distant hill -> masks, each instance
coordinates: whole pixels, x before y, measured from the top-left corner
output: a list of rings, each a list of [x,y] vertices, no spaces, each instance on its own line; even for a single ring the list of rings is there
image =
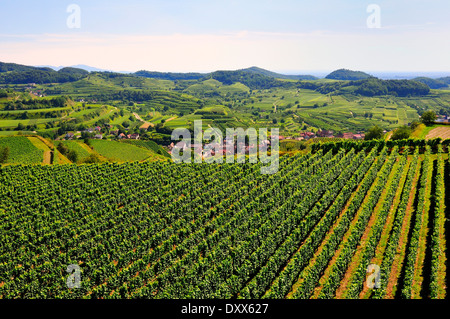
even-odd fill
[[[373,76],[363,72],[359,71],[354,71],[346,69],[340,69],[333,72],[326,76],[326,79],[341,80],[346,80],[353,81],[362,80],[370,78],[373,78]]]
[[[210,78],[214,72],[210,73],[180,73],[160,72],[142,70],[132,74],[143,77],[159,79],[168,80],[198,80],[204,78]],[[241,72],[255,74],[267,77],[278,79],[303,80],[317,80],[318,78],[314,76],[310,75],[286,75],[274,72],[257,67],[252,67],[244,69],[225,71],[215,71],[218,72]]]
[[[57,72],[62,73],[77,75],[84,76],[85,76],[89,74],[89,71],[87,71],[83,69],[71,67],[64,67]]]
[[[71,66],[71,67],[85,70],[91,72],[112,72],[112,70],[110,70],[102,69],[86,65],[82,64],[77,64],[79,65],[75,65]],[[123,72],[119,72],[117,73],[121,73]]]
[[[278,80],[273,77],[268,76],[257,73],[241,70],[235,71],[218,71],[214,72],[207,76],[209,78],[214,79],[226,85],[231,85],[237,83],[241,83],[251,89],[269,89],[275,87],[279,87],[284,85],[283,81]]]
[[[11,72],[21,72],[34,71],[38,70],[41,71],[54,71],[54,70],[48,67],[35,67],[23,65],[12,63],[8,63],[0,62],[0,73]]]
[[[340,95],[347,94],[366,96],[368,97],[377,96],[391,95],[403,97],[410,96],[424,96],[430,93],[430,88],[425,84],[417,81],[407,80],[382,80],[372,77],[367,79],[354,81],[342,81],[326,82],[324,83],[319,81],[315,82],[299,82],[298,86],[301,88],[314,90],[322,94],[329,94]]]
[[[301,80],[317,80],[318,78],[314,76],[310,75],[288,75],[277,73],[270,71],[257,67],[251,67],[244,69],[238,71],[240,71],[249,72],[266,76],[280,79]]]
[[[444,77],[436,79],[436,80],[446,83],[448,85],[450,85],[450,76],[446,77]]]
[[[448,87],[448,84],[443,81],[437,80],[439,79],[434,79],[426,77],[417,77],[412,80],[426,84],[430,89],[437,89],[444,88]]]
[[[34,67],[11,63],[6,63],[0,62],[0,84],[22,84],[35,83],[39,84],[58,83],[72,82],[77,81],[85,77],[89,72],[81,69],[73,68],[64,68],[58,71],[56,71],[48,67]]]
[[[114,72],[111,70],[102,69],[82,64],[79,64],[77,65],[68,66],[69,68],[73,68],[82,69],[89,72]],[[67,66],[56,66],[47,65],[44,65],[40,66],[35,66],[41,68],[45,67],[46,68],[50,68],[56,71],[58,71],[64,68],[67,68]],[[117,72],[120,73],[130,73],[128,72]]]
[[[178,73],[162,72],[148,71],[143,70],[133,73],[134,75],[148,78],[152,78],[164,80],[172,80],[170,81],[179,80],[197,80],[205,77],[208,74],[196,73]]]

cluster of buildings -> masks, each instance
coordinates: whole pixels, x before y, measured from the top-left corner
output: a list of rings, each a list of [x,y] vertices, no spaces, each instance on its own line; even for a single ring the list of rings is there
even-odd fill
[[[359,140],[363,140],[365,138],[365,134],[360,132],[356,133],[341,133],[336,135],[337,138],[352,139]]]
[[[439,115],[436,121],[438,123],[450,123],[450,116],[440,115]]]
[[[211,156],[215,156],[217,150],[221,150],[223,155],[230,155],[237,154],[238,150],[244,149],[246,154],[259,151],[257,150],[263,148],[269,149],[271,144],[270,140],[263,140],[258,143],[249,143],[249,146],[242,142],[238,142],[234,139],[230,139],[224,138],[223,142],[222,144],[216,143],[211,143],[203,145],[201,144],[191,144],[190,147],[192,151],[197,154],[202,154],[206,158]],[[188,149],[189,147],[185,142],[182,141],[177,143],[172,142],[168,147],[169,154],[176,148],[181,149],[184,151]]]
[[[173,142],[167,147],[170,154],[175,148],[181,149],[184,151],[190,148],[193,152],[198,154],[202,153],[204,157],[214,156],[217,150],[222,150],[222,155],[232,154],[236,154],[238,149],[244,148],[246,154],[248,154],[263,147],[270,148],[271,140],[264,140],[259,142],[259,145],[251,143],[248,146],[241,142],[237,143],[235,139],[230,139],[224,138],[223,143],[222,144],[216,143],[204,144],[206,145],[192,143],[190,147],[183,141],[176,143]],[[333,131],[329,130],[320,130],[317,132],[304,132],[300,133],[300,137],[283,136],[279,135],[279,140],[296,140],[301,141],[319,137],[324,138],[338,138],[358,140],[362,140],[365,138],[365,134],[361,132],[355,133],[339,133],[335,135]]]
[[[293,137],[288,137],[280,136],[280,140],[287,139],[293,139],[301,141],[304,140],[309,140],[315,138],[340,138],[347,139],[362,140],[365,138],[365,134],[361,132],[355,133],[342,133],[334,134],[334,132],[330,130],[320,130],[316,132],[308,132],[310,131],[300,133],[300,137],[295,138]]]
[[[102,128],[99,126],[95,126],[97,127],[85,129],[84,132],[91,134],[95,132],[99,132],[100,133],[102,132]]]
[[[74,132],[70,132],[66,133],[65,138],[67,140],[72,140],[77,138],[81,138],[81,132],[79,131],[75,133]],[[95,139],[103,139],[103,135],[101,134],[96,134],[92,137]]]
[[[137,133],[129,134],[120,133],[119,130],[114,130],[109,132],[112,137],[116,137],[119,139],[126,139],[139,140],[140,138],[140,134]]]
[[[138,140],[140,139],[140,135],[138,133],[128,134],[121,133],[116,136],[120,139],[127,139]]]
[[[29,83],[26,88],[29,92],[29,93],[37,97],[44,97],[45,95],[42,90],[35,90],[33,89],[37,86],[36,85],[35,83]]]
[[[115,137],[119,139],[126,139],[139,140],[140,138],[140,134],[136,133],[130,134],[119,133],[119,130],[114,130],[109,132],[110,137]],[[99,126],[97,126],[92,128],[88,128],[83,131],[84,133],[93,134],[92,138],[101,140],[105,137],[102,133],[102,128]],[[67,140],[72,140],[78,137],[79,139],[81,136],[82,131],[79,131],[75,133],[74,132],[70,132],[66,133],[65,138]]]

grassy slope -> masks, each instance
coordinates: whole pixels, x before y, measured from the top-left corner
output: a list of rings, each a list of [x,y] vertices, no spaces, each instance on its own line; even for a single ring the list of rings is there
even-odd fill
[[[121,90],[150,91],[158,92],[152,100],[144,101],[131,111],[126,105],[118,105],[119,108],[128,108],[126,114],[137,111],[144,120],[155,124],[176,117],[176,119],[166,124],[168,128],[188,127],[196,117],[201,103],[205,103],[204,109],[211,106],[223,104],[231,110],[226,118],[220,114],[212,114],[206,118],[203,116],[206,125],[229,127],[279,127],[283,135],[294,135],[303,130],[330,129],[336,131],[364,131],[375,125],[391,130],[419,119],[417,110],[432,109],[436,111],[443,109],[450,111],[450,92],[443,90],[432,90],[429,96],[401,98],[389,96],[375,97],[364,97],[347,94],[336,96],[321,94],[312,90],[298,89],[273,88],[268,90],[250,90],[243,84],[224,85],[219,81],[210,79],[193,84],[187,84],[186,88],[175,91],[175,82],[132,77],[122,77],[107,79],[95,73],[80,81],[58,85],[51,88],[62,94],[70,95],[75,98],[92,94],[121,92]],[[116,110],[109,106],[94,105],[92,109],[80,109],[81,103],[73,104],[74,110],[66,119],[74,118],[91,127],[97,120],[109,118]],[[43,130],[47,122],[56,122],[60,119],[52,119],[14,120],[12,116],[0,120],[0,127],[15,128],[20,122],[24,125],[39,124],[39,130]],[[120,125],[126,117],[114,119],[113,125]],[[102,114],[90,117],[100,109]],[[168,105],[169,111],[161,110]],[[273,119],[277,119],[278,124],[273,124]]]
[[[166,157],[170,157],[170,156],[165,149],[154,142],[149,140],[148,141],[144,140],[123,140],[120,142],[130,144],[135,146],[147,149],[152,151],[157,154],[158,154],[158,152],[162,153],[159,155],[162,155]]]
[[[38,138],[34,137],[28,137],[28,140],[37,148],[43,151],[43,163],[46,164],[51,164],[51,151],[48,145],[42,141]]]
[[[8,147],[10,151],[8,159],[8,163],[13,164],[35,164],[42,163],[43,159],[44,151],[36,147],[27,137],[21,136],[15,136],[13,137],[6,137],[0,138],[0,146],[4,146]]]
[[[62,141],[63,144],[70,150],[72,150],[76,152],[78,156],[78,160],[82,160],[86,158],[94,152],[88,152],[88,147],[86,147],[82,146],[83,142],[73,141]]]
[[[411,134],[411,138],[426,139],[431,139],[435,138],[448,139],[450,138],[450,126],[446,125],[435,124],[430,126],[425,126],[424,124],[420,124]]]
[[[164,157],[160,156],[149,150],[144,149],[133,145],[118,142],[114,141],[98,140],[92,140],[91,143],[95,150],[101,155],[111,160],[122,162],[131,161],[142,161],[147,160],[154,161],[164,159]]]
[[[94,74],[76,82],[66,83],[58,86],[61,90],[61,94],[70,94],[75,96],[89,94],[95,94],[99,92],[106,93],[110,93],[125,89],[132,89],[132,88],[144,90],[155,89],[170,89],[174,86],[172,81],[142,78],[132,77],[125,77],[106,79],[100,76]]]

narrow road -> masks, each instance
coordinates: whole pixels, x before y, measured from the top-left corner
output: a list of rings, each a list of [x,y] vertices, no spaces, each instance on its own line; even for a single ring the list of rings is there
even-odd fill
[[[172,117],[168,119],[167,118],[166,123],[176,119],[178,117]]]
[[[144,124],[139,128],[144,128],[146,129],[151,126],[152,127],[154,127],[154,124],[144,120],[136,113],[133,113],[133,114],[137,120],[143,122]]]

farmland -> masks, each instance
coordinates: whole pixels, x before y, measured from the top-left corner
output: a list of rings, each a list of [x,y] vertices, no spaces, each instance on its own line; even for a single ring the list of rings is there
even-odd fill
[[[443,139],[450,139],[450,126],[446,126],[444,127],[438,127],[433,129],[428,133],[427,138],[432,139],[438,137],[442,138]]]
[[[167,74],[143,71],[132,74],[70,70],[77,75],[32,69],[28,75],[48,73],[48,80],[22,82],[22,66],[8,65],[18,72],[2,74],[0,108],[0,299],[25,298],[272,299],[442,299],[447,297],[448,257],[448,224],[450,205],[449,133],[444,120],[450,113],[450,95],[448,88],[432,89],[422,82],[403,80],[393,81],[370,78],[352,81],[285,76],[257,68],[201,74]],[[195,120],[202,120],[203,131],[212,126],[225,132],[227,128],[280,128],[280,171],[270,176],[260,174],[263,164],[174,164],[170,158],[171,133],[176,128],[193,129]],[[385,135],[366,142],[350,133],[366,132],[376,124]],[[78,287],[70,287],[68,269],[80,269]],[[441,117],[435,124],[420,118],[429,109]],[[411,139],[393,140],[398,127],[411,132]]]
[[[58,129],[68,123],[80,131],[88,127],[107,124],[113,129],[120,129],[130,132],[156,131],[165,134],[176,128],[191,128],[194,120],[202,119],[205,124],[220,128],[252,127],[256,128],[279,127],[282,135],[298,137],[300,133],[306,131],[331,130],[335,132],[354,132],[366,131],[375,124],[389,131],[418,120],[424,111],[432,110],[441,115],[450,115],[450,92],[444,89],[432,90],[427,94],[394,95],[390,94],[368,96],[355,93],[356,86],[345,86],[347,82],[324,79],[300,81],[263,77],[260,83],[249,80],[241,71],[232,71],[229,76],[205,76],[196,80],[166,80],[130,75],[93,72],[74,82],[51,84],[41,84],[31,88],[21,85],[8,86],[7,97],[0,99],[0,131],[34,131],[43,136],[55,138],[63,136]],[[339,90],[327,90],[320,85],[336,85]],[[37,98],[31,92],[37,90],[47,96]],[[123,126],[124,122],[129,122],[131,117],[136,117],[128,126]],[[65,99],[64,103],[49,102],[57,99]],[[237,79],[233,74],[243,75]]]
[[[0,137],[0,148],[8,147],[9,153],[5,163],[14,165],[19,164],[70,164],[72,163],[65,155],[58,151],[58,145],[63,144],[68,150],[76,153],[77,157],[76,163],[82,163],[91,156],[93,156],[100,161],[121,162],[146,161],[155,161],[166,160],[169,155],[163,148],[151,141],[132,141],[130,140],[123,142],[109,140],[92,140],[89,146],[81,140],[58,141],[54,141],[35,135],[29,135],[25,136],[10,136]]]
[[[447,261],[449,169],[448,148],[441,144],[425,143],[421,146],[367,143],[354,147],[337,148],[330,152],[326,146],[315,147],[314,152],[280,157],[280,172],[270,176],[259,174],[261,164],[174,164],[167,161],[44,166],[40,165],[4,166],[0,168],[0,213],[1,219],[0,298],[206,298],[319,299],[400,298],[413,299],[442,298],[446,296]],[[81,288],[68,289],[66,285],[68,265],[78,265],[81,270]],[[369,288],[366,282],[368,266],[372,264],[380,268],[379,289]],[[93,148],[108,147],[104,140]]]
[[[93,147],[93,149],[101,155],[113,161],[123,162],[128,161],[142,161],[148,159],[154,160],[158,160],[158,156],[153,152],[147,149],[142,147],[138,147],[131,144],[125,143],[121,143],[113,141],[98,140],[94,140],[90,142]]]
[[[0,138],[0,147],[8,147],[10,151],[8,162],[12,164],[27,164],[42,163],[43,160],[44,150],[40,149],[33,144],[27,137],[22,137],[10,137]]]

